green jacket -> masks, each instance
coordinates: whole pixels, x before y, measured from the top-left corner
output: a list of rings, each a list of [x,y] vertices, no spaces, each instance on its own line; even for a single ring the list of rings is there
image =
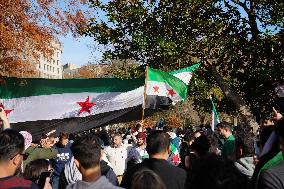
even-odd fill
[[[51,159],[56,157],[58,152],[57,149],[51,148],[42,148],[37,146],[33,147],[35,146],[31,147],[30,147],[25,151],[26,159],[24,159],[23,163],[23,167],[25,170],[26,165],[30,162],[37,159]]]
[[[221,152],[222,156],[227,157],[228,157],[234,154],[235,150],[235,139],[233,135],[230,135],[225,141]]]
[[[266,163],[260,170],[257,177],[256,185],[255,185],[256,187],[254,188],[258,188],[258,183],[260,175],[262,172],[270,168],[275,167],[281,164],[284,160],[281,150],[280,152]]]

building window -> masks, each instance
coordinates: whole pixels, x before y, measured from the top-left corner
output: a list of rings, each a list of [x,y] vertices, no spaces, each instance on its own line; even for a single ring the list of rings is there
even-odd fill
[[[54,73],[54,67],[52,68],[53,70]]]
[[[57,52],[57,59],[59,56],[59,52]]]
[[[44,70],[46,70],[46,64],[44,64]]]
[[[57,68],[57,71],[59,75],[59,68]]]
[[[47,71],[49,71],[49,65],[47,65]]]
[[[59,65],[59,60],[57,60],[57,65]]]

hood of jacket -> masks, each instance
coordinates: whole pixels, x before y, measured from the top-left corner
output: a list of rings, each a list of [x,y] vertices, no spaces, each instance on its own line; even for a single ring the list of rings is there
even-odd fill
[[[253,157],[244,157],[239,159],[235,162],[235,166],[239,169],[238,170],[245,175],[250,179],[252,177],[255,167]]]

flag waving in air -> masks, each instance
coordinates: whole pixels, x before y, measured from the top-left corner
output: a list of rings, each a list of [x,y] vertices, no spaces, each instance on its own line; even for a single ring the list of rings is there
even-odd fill
[[[167,106],[171,104],[171,103],[175,104],[176,102],[183,101],[186,99],[188,89],[188,85],[194,71],[199,67],[200,63],[199,63],[192,66],[172,72],[168,73],[169,72],[164,72],[160,70],[149,68],[147,72],[146,79],[146,90],[145,88],[146,96],[146,104],[145,108],[155,109],[158,107]]]
[[[210,100],[212,104],[212,110],[211,117],[212,115],[211,120],[211,128],[214,133],[214,131],[215,129],[217,124],[220,123],[219,117],[213,101],[211,96],[210,95]]]

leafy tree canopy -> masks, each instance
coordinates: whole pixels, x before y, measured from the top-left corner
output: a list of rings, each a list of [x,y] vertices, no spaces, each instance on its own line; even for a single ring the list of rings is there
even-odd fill
[[[208,98],[208,92],[216,90],[220,84],[215,82],[216,78],[211,72],[210,66],[216,67],[218,72],[233,91],[243,98],[247,105],[258,115],[266,110],[270,112],[275,100],[273,96],[272,83],[283,80],[283,33],[284,3],[280,0],[216,0],[212,1],[204,0],[178,0],[174,1],[168,0],[159,1],[153,0],[132,0],[126,1],[116,0],[105,3],[95,0],[89,0],[94,11],[103,11],[107,17],[103,19],[91,18],[88,26],[82,33],[92,37],[101,44],[110,48],[104,53],[105,59],[133,59],[144,65],[169,71],[191,65],[198,59],[204,62],[203,68],[196,73],[200,80],[196,81],[197,85],[191,88],[198,89],[195,93],[199,100]],[[196,107],[203,104],[195,103]]]

